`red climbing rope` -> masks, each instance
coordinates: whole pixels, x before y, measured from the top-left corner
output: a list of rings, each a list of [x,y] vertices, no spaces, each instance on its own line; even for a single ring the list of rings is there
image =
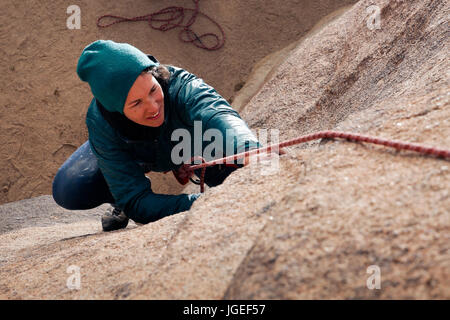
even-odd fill
[[[130,18],[112,15],[104,15],[98,18],[97,22],[97,26],[101,28],[105,28],[115,24],[125,22],[148,21],[150,27],[164,32],[176,28],[182,28],[179,34],[179,39],[184,42],[191,43],[202,49],[209,50],[218,50],[224,45],[225,39],[225,34],[221,26],[209,16],[199,11],[199,0],[192,0],[196,7],[193,9],[177,6],[170,6],[153,13],[141,16]],[[203,16],[213,23],[221,31],[221,37],[214,33],[206,33],[199,35],[192,30],[191,27],[194,23],[197,17],[198,16]],[[100,21],[105,18],[112,18],[117,20],[105,25],[101,25]],[[203,42],[208,38],[213,39],[216,44],[208,46]],[[186,12],[192,12],[192,15],[188,21],[183,24]],[[158,26],[154,23],[163,23]]]
[[[318,139],[329,138],[340,138],[355,141],[364,142],[381,145],[394,148],[398,150],[408,150],[417,152],[421,154],[434,156],[446,159],[450,159],[450,150],[442,149],[404,142],[379,138],[344,132],[330,131],[321,131],[319,132],[299,137],[280,143],[271,145],[267,147],[260,148],[218,159],[206,162],[201,158],[203,163],[194,165],[186,164],[182,167],[182,169],[185,175],[193,175],[193,171],[197,169],[202,169],[200,180],[201,192],[204,192],[204,175],[206,167],[221,164],[231,163],[238,159],[250,156],[256,154],[276,152],[283,153],[282,148]]]

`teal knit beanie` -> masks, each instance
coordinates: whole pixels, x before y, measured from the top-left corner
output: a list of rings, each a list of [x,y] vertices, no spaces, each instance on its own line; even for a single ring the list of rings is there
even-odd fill
[[[130,89],[141,72],[148,67],[156,66],[159,64],[151,60],[148,56],[138,49],[133,46],[126,43],[119,43],[109,40],[98,40],[85,47],[78,61],[77,72],[82,81],[87,81],[95,98],[109,111],[123,113],[124,105]]]

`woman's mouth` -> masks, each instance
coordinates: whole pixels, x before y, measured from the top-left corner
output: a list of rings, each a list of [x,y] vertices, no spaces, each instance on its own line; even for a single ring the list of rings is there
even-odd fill
[[[154,115],[150,116],[145,119],[149,120],[152,120],[157,119],[160,115],[160,110],[158,110],[158,112]]]

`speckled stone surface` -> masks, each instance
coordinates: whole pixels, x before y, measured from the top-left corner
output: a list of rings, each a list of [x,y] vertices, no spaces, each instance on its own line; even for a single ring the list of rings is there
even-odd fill
[[[279,171],[271,174],[267,163],[253,164],[235,172],[220,186],[210,189],[196,201],[190,211],[171,216],[151,224],[110,233],[95,232],[91,221],[72,223],[86,231],[64,239],[59,238],[32,246],[24,245],[17,250],[0,247],[10,258],[0,266],[0,298],[121,299],[395,299],[450,299],[450,195],[450,161],[370,145],[329,139],[291,148],[279,160]],[[301,43],[244,109],[242,115],[253,128],[279,128],[281,140],[318,130],[333,129],[450,148],[449,60],[448,24],[445,11],[449,1],[386,1],[376,1],[381,10],[381,30],[369,30],[366,25],[368,1],[361,1],[338,19]],[[14,235],[24,240],[47,231],[41,227],[29,227],[0,234],[0,244]],[[67,268],[72,265],[80,266],[81,290],[67,289]],[[379,266],[382,288],[371,290],[367,288],[368,266]]]

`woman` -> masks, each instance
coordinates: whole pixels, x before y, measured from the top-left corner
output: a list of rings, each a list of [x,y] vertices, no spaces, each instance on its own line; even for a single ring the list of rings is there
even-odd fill
[[[190,145],[201,146],[195,150],[182,155],[184,160],[203,153],[208,144],[203,139],[203,133],[210,129],[218,130],[224,139],[214,154],[227,155],[240,152],[260,146],[257,140],[236,111],[211,87],[191,73],[173,66],[163,66],[153,57],[126,43],[119,43],[109,40],[98,40],[88,45],[83,51],[78,61],[77,72],[81,80],[89,83],[93,97],[88,110],[86,120],[89,138],[58,170],[53,183],[53,197],[58,204],[69,210],[90,209],[109,202],[113,208],[102,217],[103,230],[108,231],[126,227],[129,218],[139,223],[148,223],[176,213],[188,210],[200,194],[163,195],[152,192],[150,180],[144,174],[150,171],[159,172],[172,171],[176,174],[181,165],[174,155],[175,148],[179,147],[178,141],[173,141],[173,134],[177,129],[190,134]],[[225,166],[207,167],[205,174],[205,183],[209,186],[219,185],[233,170],[243,165]],[[199,136],[197,131],[200,127],[202,132]],[[180,153],[185,153],[188,149],[184,148]]]

